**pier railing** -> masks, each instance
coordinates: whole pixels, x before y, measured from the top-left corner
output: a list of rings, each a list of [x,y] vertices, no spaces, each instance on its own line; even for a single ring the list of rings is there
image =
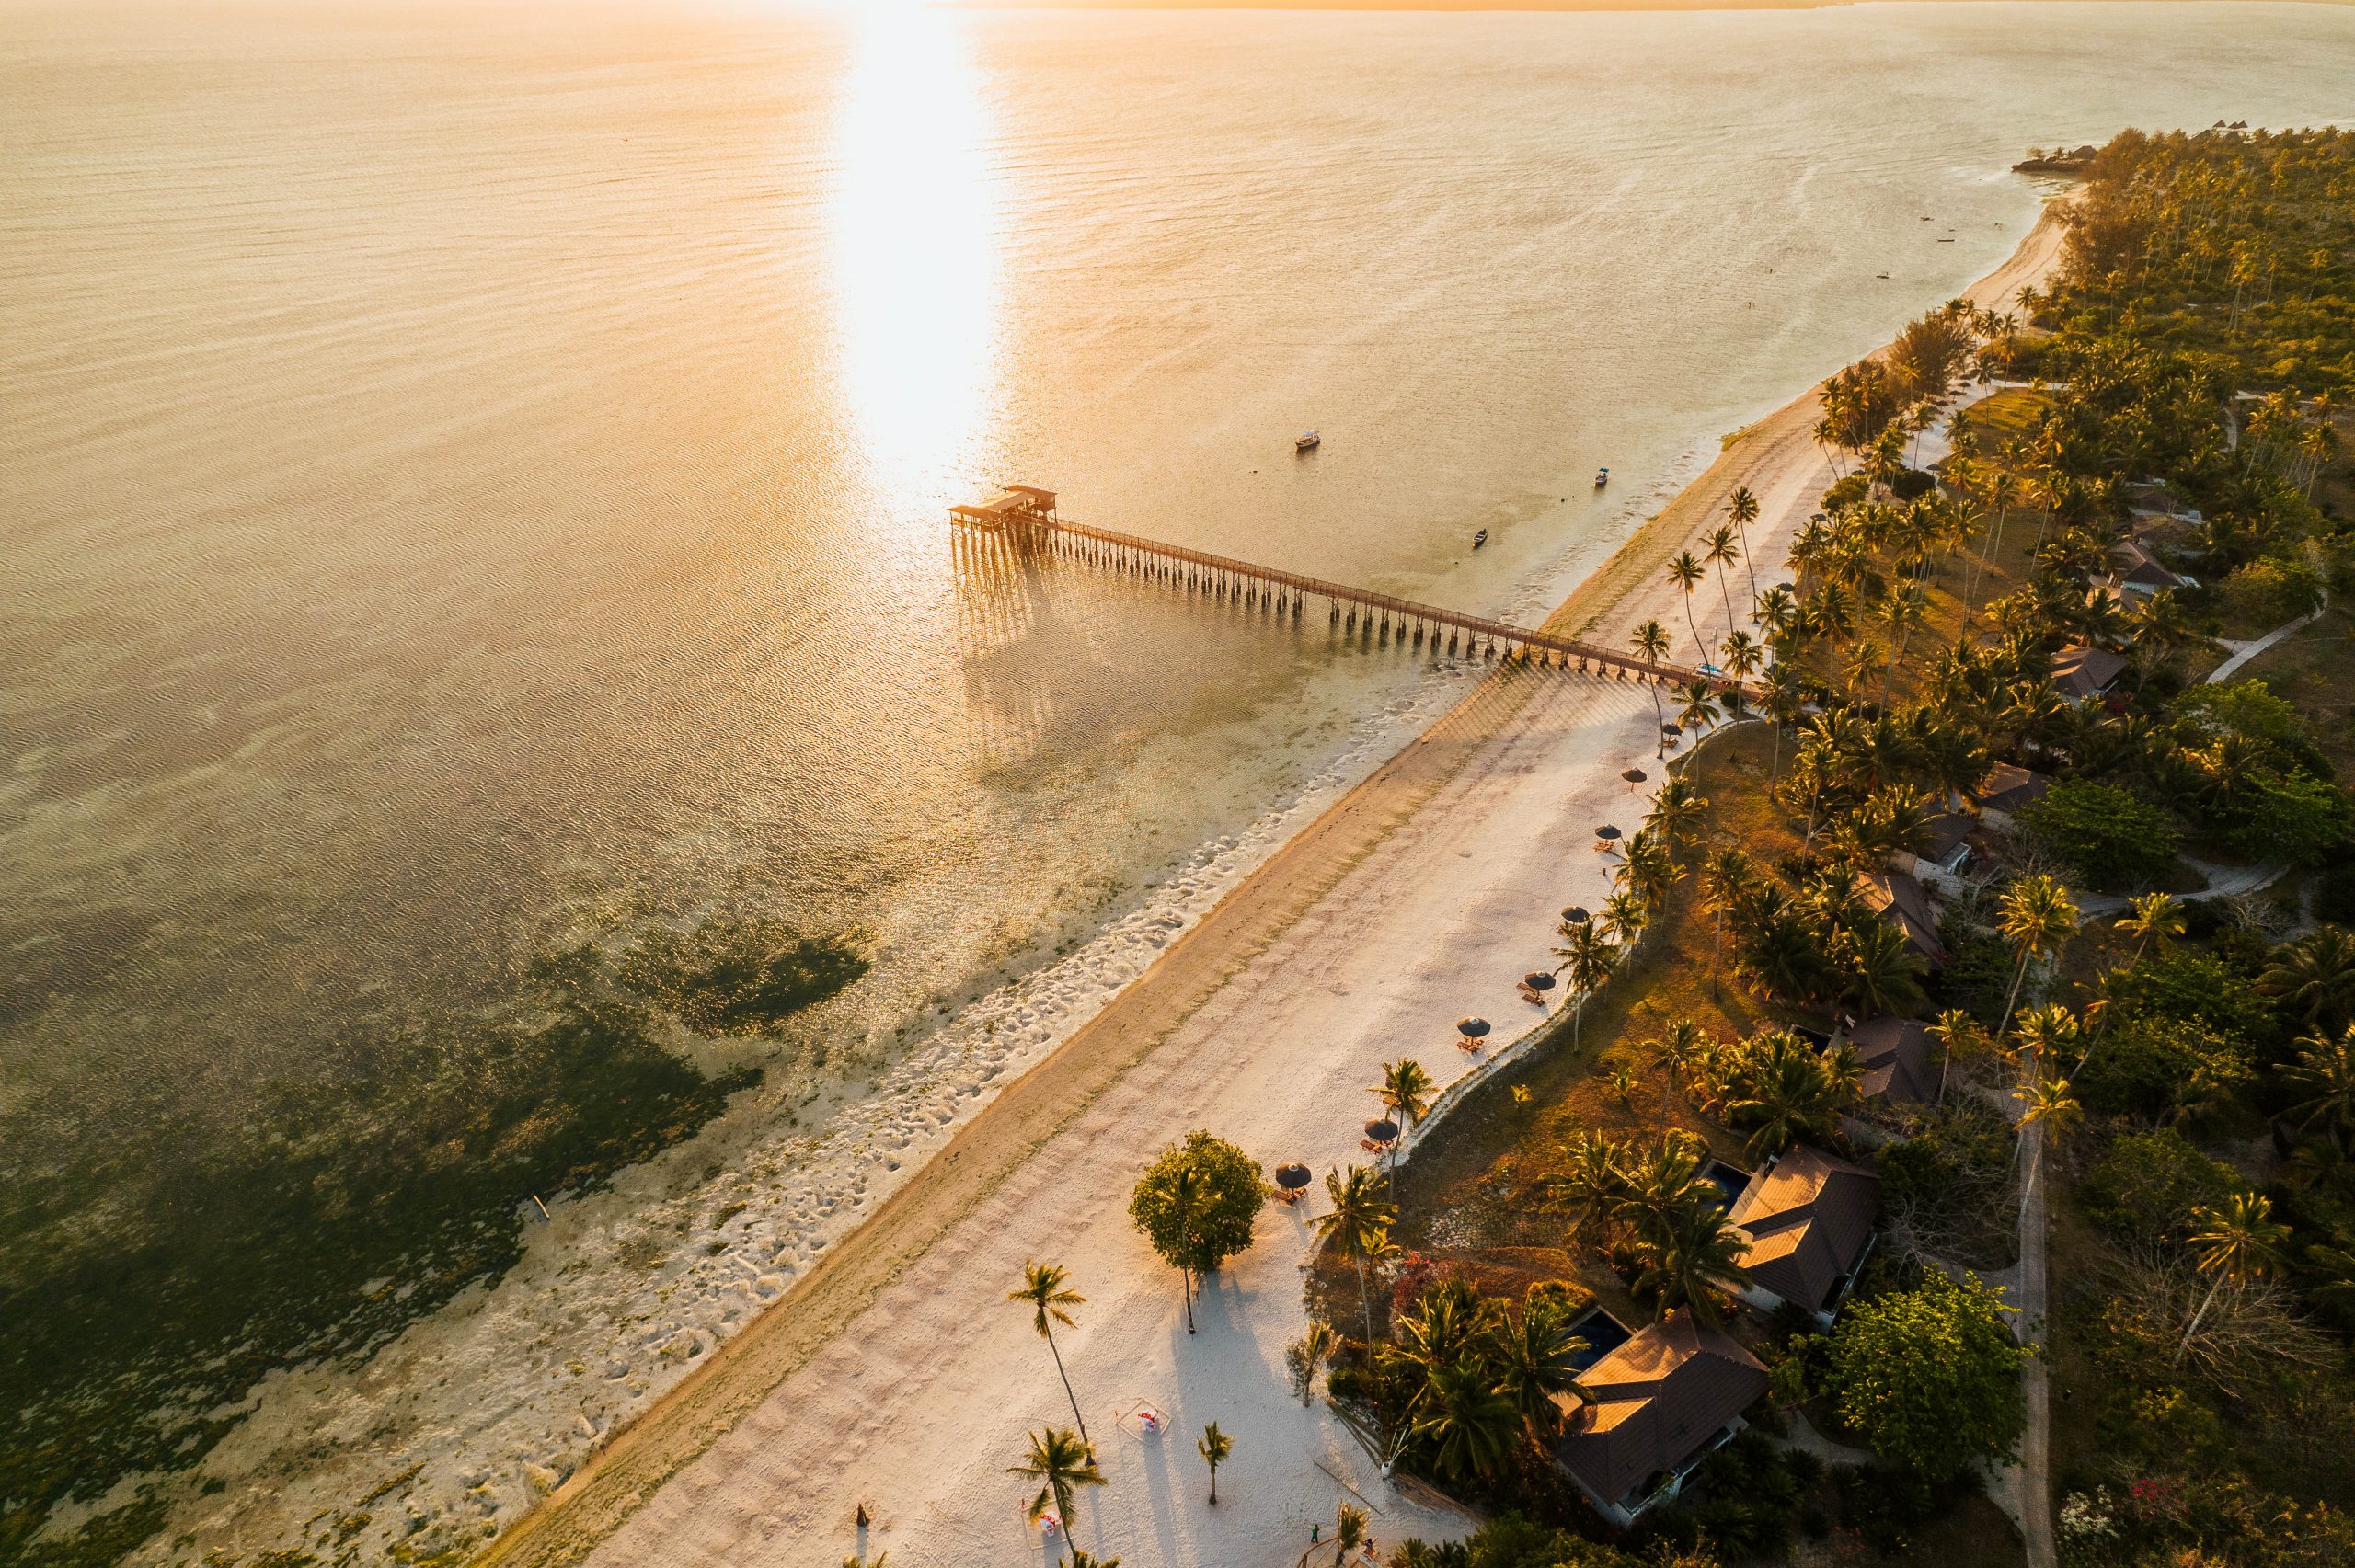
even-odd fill
[[[952,526],[1004,538],[1011,544],[1040,547],[1057,555],[1165,583],[1175,588],[1247,604],[1262,603],[1297,619],[1309,598],[1326,601],[1331,623],[1355,633],[1361,617],[1367,628],[1439,648],[1473,657],[1516,658],[1545,666],[1681,683],[1699,681],[1720,692],[1741,689],[1742,683],[1721,672],[1644,658],[1596,644],[1318,578],[1077,522],[1056,514],[1050,492],[1036,491],[1045,504],[1023,508],[951,508]]]

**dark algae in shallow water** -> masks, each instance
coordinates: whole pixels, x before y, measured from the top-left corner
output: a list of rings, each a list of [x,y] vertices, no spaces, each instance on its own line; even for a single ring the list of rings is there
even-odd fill
[[[544,956],[529,967],[520,998],[499,1018],[435,1019],[328,1045],[310,1078],[269,1085],[240,1135],[193,1137],[160,1097],[126,1138],[46,1137],[42,1160],[12,1137],[0,1157],[0,1562],[56,1567],[112,1562],[158,1528],[179,1481],[241,1417],[247,1391],[275,1368],[367,1351],[477,1279],[494,1278],[518,1260],[530,1196],[587,1189],[695,1132],[760,1075],[755,1068],[709,1077],[658,1043],[673,1020],[706,1033],[769,1034],[863,975],[867,962],[840,940],[802,938],[761,921],[726,921],[639,944],[617,969],[593,944]],[[95,1500],[127,1477],[144,1477],[132,1502],[36,1542],[58,1504]]]
[[[690,1028],[710,1035],[753,1036],[775,1035],[794,1015],[845,989],[866,974],[869,964],[846,941],[832,937],[804,938],[778,923],[759,920],[718,920],[683,933],[661,926],[642,936],[620,970],[621,982],[650,1001],[669,1009]]]

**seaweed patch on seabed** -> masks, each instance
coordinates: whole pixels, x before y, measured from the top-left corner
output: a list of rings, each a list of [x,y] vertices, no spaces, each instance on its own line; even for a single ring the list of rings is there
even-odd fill
[[[798,1015],[858,981],[868,964],[847,939],[803,936],[763,920],[716,919],[686,931],[661,924],[539,955],[497,1016],[415,1021],[324,1047],[313,1076],[268,1085],[240,1136],[196,1136],[160,1089],[119,1136],[43,1139],[57,1156],[36,1162],[21,1126],[0,1133],[0,1562],[52,1568],[114,1562],[154,1533],[203,1458],[247,1413],[249,1390],[273,1368],[363,1354],[477,1281],[494,1279],[517,1261],[531,1197],[584,1191],[698,1131],[761,1070],[701,1070],[660,1043],[682,1027],[709,1036],[780,1037]],[[70,1110],[50,1104],[14,1111],[52,1128],[74,1125]],[[272,1554],[285,1567],[319,1560],[301,1552]]]

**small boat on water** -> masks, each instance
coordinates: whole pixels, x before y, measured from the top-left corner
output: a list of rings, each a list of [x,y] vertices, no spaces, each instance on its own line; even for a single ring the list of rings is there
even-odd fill
[[[1302,453],[1317,448],[1320,444],[1321,439],[1317,430],[1311,429],[1298,436],[1295,441],[1295,450]]]
[[[1599,489],[1607,486],[1610,473],[1608,466],[1599,468],[1594,479],[1594,487]]]
[[[1476,550],[1486,544],[1488,538],[1488,530],[1481,529],[1476,533],[1473,543],[1473,548]]]

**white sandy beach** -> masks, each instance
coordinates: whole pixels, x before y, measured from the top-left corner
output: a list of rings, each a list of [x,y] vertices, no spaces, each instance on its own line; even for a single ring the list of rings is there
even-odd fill
[[[1148,908],[1067,962],[978,1006],[814,1137],[772,1131],[745,1144],[729,1211],[713,1212],[713,1190],[656,1162],[536,1230],[524,1263],[495,1287],[417,1326],[359,1369],[310,1368],[276,1377],[205,1468],[233,1483],[178,1521],[205,1542],[259,1543],[335,1528],[331,1509],[386,1483],[366,1534],[430,1550],[486,1539],[556,1494],[500,1543],[499,1560],[639,1562],[834,1562],[858,1546],[850,1519],[863,1502],[877,1521],[865,1546],[911,1568],[1046,1551],[1019,1518],[1025,1432],[1070,1419],[1045,1349],[1005,1297],[1031,1256],[1063,1262],[1089,1300],[1063,1345],[1109,1481],[1083,1508],[1078,1541],[1140,1567],[1291,1562],[1354,1487],[1384,1539],[1462,1528],[1406,1504],[1326,1413],[1289,1396],[1281,1352],[1304,1326],[1300,1272],[1319,1194],[1263,1219],[1258,1246],[1211,1285],[1189,1339],[1175,1282],[1128,1225],[1127,1191],[1150,1154],[1193,1127],[1209,1127],[1264,1161],[1354,1162],[1380,1062],[1413,1054],[1444,1084],[1469,1070],[1449,1025],[1466,1012],[1489,1016],[1500,1048],[1539,1018],[1512,983],[1546,956],[1558,908],[1603,890],[1591,829],[1639,813],[1618,771],[1652,756],[1653,698],[1640,684],[1531,673],[1441,677],[1367,731],[1366,744],[1407,748],[1344,796],[1374,759],[1344,758],[1291,809],[1212,853]],[[1809,392],[1749,429],[1548,621],[1624,647],[1634,624],[1657,617],[1687,652],[1685,605],[1660,564],[1721,519],[1726,496],[1747,484],[1763,504],[1750,540],[1761,583],[1778,580],[1788,540],[1828,478]],[[2051,264],[2059,234],[2047,223],[1973,296],[1995,305]],[[583,1245],[638,1236],[660,1257],[615,1307],[615,1270]],[[1237,1444],[1212,1512],[1193,1436],[1214,1418]],[[1168,1434],[1143,1439],[1116,1418],[1143,1400],[1174,1418]],[[1692,603],[1706,637],[1722,636],[1726,612],[1714,581]],[[369,1436],[388,1420],[405,1434],[390,1459]],[[377,1453],[373,1471],[327,1456]]]
[[[1090,1300],[1063,1343],[1109,1484],[1087,1497],[1076,1531],[1080,1544],[1142,1564],[1271,1564],[1292,1561],[1351,1491],[1375,1506],[1378,1535],[1454,1533],[1462,1520],[1426,1514],[1381,1483],[1372,1462],[1320,1408],[1303,1408],[1283,1386],[1282,1348],[1304,1326],[1300,1283],[1317,1194],[1297,1210],[1271,1208],[1254,1250],[1211,1284],[1189,1338],[1174,1280],[1128,1225],[1125,1195],[1150,1153],[1192,1127],[1209,1127],[1272,1163],[1297,1158],[1320,1170],[1354,1161],[1380,1062],[1411,1053],[1445,1083],[1470,1068],[1452,1044],[1452,1020],[1472,1011],[1499,1020],[1502,1040],[1535,1016],[1511,991],[1517,975],[1544,959],[1558,907],[1599,893],[1606,869],[1590,847],[1592,826],[1635,813],[1617,771],[1650,753],[1652,699],[1638,685],[1527,675],[1489,682],[1417,746],[1457,744],[1461,761],[1238,963],[1212,964],[1192,1001],[1070,1118],[1034,1142],[815,1349],[695,1457],[662,1456],[659,1420],[622,1467],[665,1483],[649,1499],[552,1509],[503,1556],[569,1556],[621,1517],[592,1560],[608,1565],[830,1562],[860,1546],[907,1564],[1055,1557],[1021,1522],[1016,1463],[1027,1432],[1069,1418],[1044,1348],[1004,1298],[1030,1257],[1063,1262]],[[1810,440],[1812,393],[1756,425],[1556,617],[1618,641],[1642,618],[1682,624],[1682,596],[1659,579],[1658,561],[1711,523],[1733,486],[1747,483],[1763,502],[1751,543],[1766,581],[1828,475]],[[2048,222],[1973,296],[1994,304],[2051,267],[2060,236]],[[1207,1506],[1192,1436],[1212,1418],[1237,1441],[1216,1511]],[[1118,1418],[1143,1400],[1168,1413],[1171,1431],[1144,1438]],[[1233,898],[1154,971],[1182,970],[1198,938],[1211,945]],[[876,1522],[862,1543],[850,1522],[862,1503]],[[1117,1032],[1124,997],[1093,1028]],[[1292,876],[1281,856],[1259,878]],[[729,1376],[715,1364],[701,1394]]]
[[[1196,1125],[1215,1129],[1269,1163],[1299,1158],[1318,1170],[1361,1161],[1361,1126],[1378,1107],[1365,1091],[1384,1059],[1415,1054],[1444,1081],[1465,1070],[1451,1024],[1468,1011],[1490,1015],[1504,1036],[1536,1020],[1513,983],[1545,956],[1555,911],[1568,899],[1594,900],[1605,880],[1589,830],[1631,806],[1614,769],[1648,752],[1652,704],[1642,688],[1557,680],[1539,682],[1515,734],[1481,755],[1388,842],[910,1268],[867,1313],[638,1515],[593,1560],[610,1564],[832,1562],[854,1546],[848,1521],[863,1500],[878,1520],[868,1545],[910,1563],[1027,1561],[1039,1547],[1021,1519],[1019,1482],[1003,1471],[1023,1456],[1026,1432],[1071,1420],[1060,1385],[1024,1311],[1003,1301],[1028,1257],[1063,1261],[1088,1299],[1063,1348],[1109,1483],[1084,1504],[1078,1540],[1132,1563],[1255,1564],[1291,1560],[1353,1486],[1379,1510],[1378,1535],[1453,1533],[1456,1522],[1405,1505],[1320,1407],[1303,1408],[1284,1389],[1283,1345],[1302,1331],[1301,1278],[1315,1201],[1267,1211],[1254,1250],[1211,1282],[1188,1336],[1176,1276],[1147,1250],[1125,1215],[1129,1189],[1148,1154]],[[1213,1511],[1192,1439],[1213,1418],[1237,1444]],[[1168,1413],[1173,1428],[1143,1438],[1117,1418],[1143,1400]]]

